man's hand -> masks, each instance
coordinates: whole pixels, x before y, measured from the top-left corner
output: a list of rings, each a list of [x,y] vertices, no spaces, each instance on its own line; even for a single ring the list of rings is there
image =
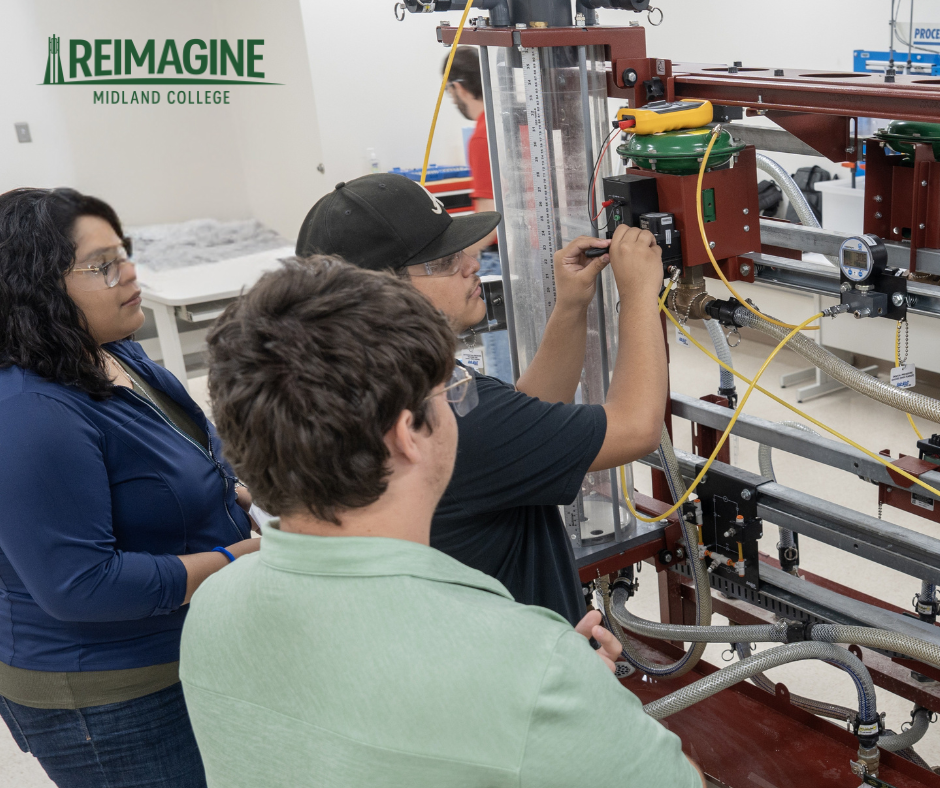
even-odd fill
[[[612,672],[616,671],[615,662],[621,657],[622,647],[615,635],[600,625],[602,617],[599,611],[591,610],[577,625],[574,630],[589,640],[592,636],[602,647],[596,652]]]
[[[610,256],[605,254],[600,257],[590,259],[584,256],[584,251],[591,248],[607,248],[611,245],[611,240],[580,236],[554,254],[554,268],[557,298],[557,305],[564,309],[585,310],[594,297],[596,288],[596,277],[610,263]]]
[[[656,297],[661,290],[663,281],[662,250],[657,244],[654,236],[647,230],[621,225],[615,232],[610,245],[610,260],[622,303],[633,301],[638,298]]]

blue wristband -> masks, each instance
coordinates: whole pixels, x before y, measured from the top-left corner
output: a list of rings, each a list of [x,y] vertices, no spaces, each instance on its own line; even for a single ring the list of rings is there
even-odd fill
[[[234,555],[227,549],[223,547],[219,546],[212,549],[212,552],[217,552],[221,553],[226,556],[229,562],[233,562],[236,560]]]

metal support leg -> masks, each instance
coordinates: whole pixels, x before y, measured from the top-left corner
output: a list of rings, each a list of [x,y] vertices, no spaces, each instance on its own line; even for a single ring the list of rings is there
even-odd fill
[[[146,304],[153,311],[162,354],[162,363],[165,368],[177,377],[184,387],[188,388],[188,382],[181,342],[176,324],[175,307],[161,304]]]

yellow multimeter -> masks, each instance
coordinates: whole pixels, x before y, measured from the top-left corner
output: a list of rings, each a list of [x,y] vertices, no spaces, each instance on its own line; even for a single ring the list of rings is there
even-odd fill
[[[617,114],[617,122],[633,120],[635,124],[629,131],[641,135],[645,135],[661,132],[684,129],[700,128],[712,122],[713,118],[712,104],[706,100],[682,99],[674,102],[662,101],[652,102],[642,107],[634,109],[625,107],[620,109]]]

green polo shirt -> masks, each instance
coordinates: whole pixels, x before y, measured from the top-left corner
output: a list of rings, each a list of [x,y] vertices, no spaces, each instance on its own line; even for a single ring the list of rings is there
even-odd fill
[[[260,552],[241,558],[206,581],[196,593],[183,630],[180,677],[210,786],[219,788],[391,786],[409,788],[628,786],[635,788],[701,788],[700,778],[681,753],[680,739],[643,713],[639,699],[620,685],[583,637],[558,615],[545,609],[517,604],[499,582],[427,546],[395,539],[305,536],[266,528]]]

